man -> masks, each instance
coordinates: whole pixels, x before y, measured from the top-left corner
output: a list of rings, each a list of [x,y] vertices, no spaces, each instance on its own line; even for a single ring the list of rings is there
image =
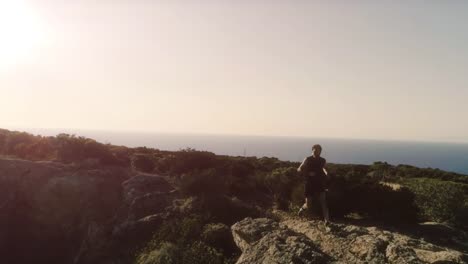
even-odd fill
[[[300,215],[307,209],[311,209],[311,204],[313,197],[317,197],[319,201],[321,206],[324,219],[326,226],[329,222],[329,213],[328,208],[326,203],[325,190],[326,190],[325,183],[327,175],[327,172],[325,168],[326,160],[320,156],[322,151],[322,147],[317,144],[312,147],[312,156],[306,157],[302,163],[297,170],[301,175],[305,177],[305,203],[300,209],[298,214]]]

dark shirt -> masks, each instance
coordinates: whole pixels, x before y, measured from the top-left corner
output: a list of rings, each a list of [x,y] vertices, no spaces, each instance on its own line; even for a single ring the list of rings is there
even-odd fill
[[[308,156],[310,157],[306,157],[300,167],[301,172],[303,172],[307,179],[310,177],[320,177],[320,178],[325,176],[323,169],[325,165],[326,161],[324,158],[320,157],[316,158],[313,156]]]
[[[299,168],[299,170],[305,178],[305,184],[304,195],[307,197],[319,193],[324,192],[326,188],[326,175],[323,169],[325,165],[326,161],[325,159],[321,157],[315,158],[314,156],[310,156],[305,158],[303,162]]]

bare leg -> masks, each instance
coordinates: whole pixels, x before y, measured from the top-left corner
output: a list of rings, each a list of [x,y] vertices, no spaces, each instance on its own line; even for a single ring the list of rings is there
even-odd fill
[[[301,207],[301,208],[306,209],[310,208],[311,206],[311,197],[307,197],[305,198],[305,202]]]
[[[306,197],[305,200],[305,202],[301,207],[299,211],[299,215],[300,215],[306,211],[309,211],[311,207],[312,201],[312,197]]]
[[[312,208],[313,197],[306,197],[306,201],[305,204],[307,209],[311,210]]]
[[[323,215],[325,222],[329,222],[329,211],[326,202],[326,197],[325,192],[321,192],[319,195],[319,202],[320,202],[323,214]]]

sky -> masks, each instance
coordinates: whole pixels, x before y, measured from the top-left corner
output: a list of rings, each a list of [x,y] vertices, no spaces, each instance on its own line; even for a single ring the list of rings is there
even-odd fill
[[[0,127],[9,129],[50,128],[126,131],[327,137],[374,139],[468,141],[468,29],[468,1],[302,1],[168,0],[153,1],[145,0],[80,0],[70,1],[48,0],[0,0]]]

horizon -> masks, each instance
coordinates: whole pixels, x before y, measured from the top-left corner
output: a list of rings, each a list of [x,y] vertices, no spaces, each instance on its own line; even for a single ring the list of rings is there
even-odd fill
[[[228,0],[187,3],[183,1],[158,2],[146,1],[106,1],[5,0],[0,3],[0,91],[3,95],[0,99],[0,125],[7,127],[63,127],[67,130],[136,131],[152,133],[175,133],[288,137],[298,137],[423,142],[468,143],[468,122],[462,115],[468,112],[467,98],[468,34],[464,27],[468,22],[468,3],[430,1],[406,3],[362,1],[350,3],[337,1],[291,2],[276,2],[257,0],[244,3]]]
[[[342,164],[357,164],[370,165],[376,162],[385,162],[392,165],[408,165],[420,168],[431,168],[468,175],[467,159],[468,155],[468,143],[440,142],[402,141],[358,139],[328,138],[284,136],[240,135],[189,133],[180,133],[156,132],[152,133],[132,131],[78,130],[31,130],[20,130],[36,135],[41,135],[45,137],[54,136],[63,133],[92,139],[103,144],[110,144],[116,146],[124,146],[130,148],[144,147],[167,151],[179,151],[187,148],[214,153],[218,155],[259,157],[272,157],[285,161],[299,162],[311,153],[310,147],[315,144],[321,144],[324,149],[323,155],[329,163]]]
[[[327,140],[359,141],[369,141],[393,143],[418,143],[443,144],[464,145],[468,145],[468,141],[431,140],[399,139],[371,138],[361,138],[339,137],[314,136],[300,135],[272,135],[250,134],[214,133],[174,131],[152,131],[130,130],[119,130],[97,129],[62,128],[33,128],[9,127],[11,128],[0,127],[0,129],[6,129],[12,131],[24,132],[39,136],[55,136],[62,133],[78,136],[84,136],[78,133],[107,133],[145,135],[155,135],[159,134],[164,135],[181,135],[204,136],[236,137],[247,137],[270,138],[306,139]],[[51,134],[42,134],[40,133],[53,133]]]

